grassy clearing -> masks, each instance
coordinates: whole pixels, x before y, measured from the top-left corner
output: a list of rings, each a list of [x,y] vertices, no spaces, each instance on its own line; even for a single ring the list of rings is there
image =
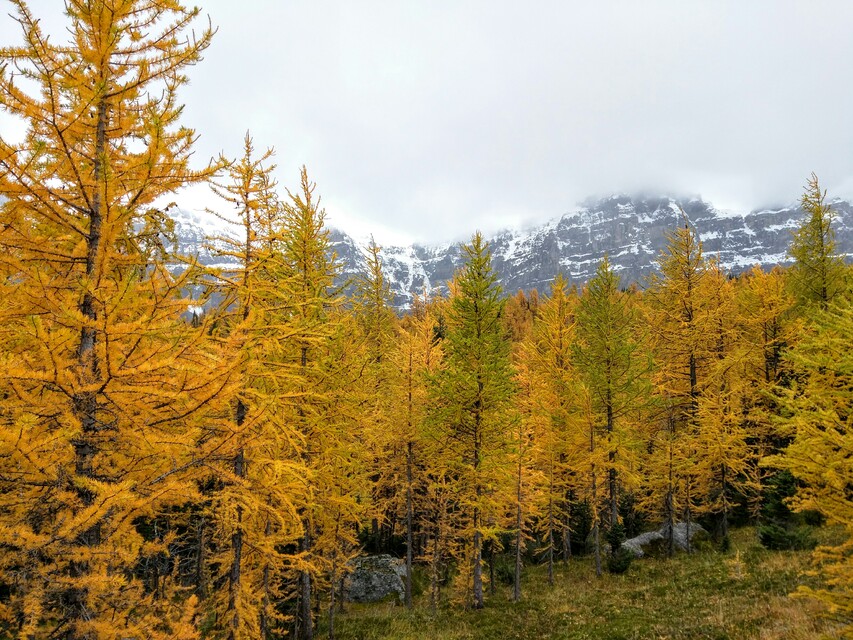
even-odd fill
[[[337,617],[336,636],[339,640],[408,639],[466,640],[481,639],[520,640],[534,639],[645,640],[816,640],[820,638],[838,638],[830,624],[818,616],[819,608],[810,600],[787,597],[801,584],[808,583],[809,552],[769,552],[758,545],[753,529],[742,529],[733,533],[731,550],[725,553],[709,550],[671,559],[645,559],[634,562],[626,575],[606,575],[596,580],[590,559],[583,559],[558,569],[554,588],[548,588],[544,567],[529,567],[524,576],[524,597],[520,603],[511,602],[509,588],[501,585],[482,611],[466,611],[445,606],[432,615],[425,597],[418,599],[412,613],[390,602],[373,605],[349,605],[346,613]],[[321,626],[318,637],[325,637],[326,629]]]

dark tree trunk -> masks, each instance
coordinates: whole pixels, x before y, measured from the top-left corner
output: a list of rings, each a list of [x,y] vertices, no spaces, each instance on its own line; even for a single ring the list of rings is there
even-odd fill
[[[207,574],[205,567],[207,561],[205,552],[206,548],[206,523],[204,517],[199,519],[197,543],[195,575],[196,593],[199,600],[203,602],[208,596]]]
[[[599,516],[597,505],[597,481],[594,466],[592,476],[593,528],[593,539],[596,575],[601,577],[602,573],[601,553]]]
[[[241,585],[242,552],[243,544],[242,516],[243,514],[242,507],[238,506],[236,511],[237,515],[237,524],[231,542],[233,556],[229,579],[229,595],[227,613],[230,618],[228,640],[234,640],[240,623],[239,614],[237,607],[237,600]],[[245,464],[244,451],[241,447],[234,459],[234,473],[237,478],[245,478]],[[238,399],[236,410],[236,422],[238,429],[244,423],[247,411],[247,407],[242,401]]]
[[[548,517],[549,521],[548,528],[548,580],[549,586],[554,586],[554,527],[553,498],[549,496]]]
[[[263,572],[263,596],[260,620],[260,628],[261,640],[265,640],[269,637],[271,632],[270,627],[270,621],[269,610],[272,600],[270,591],[271,587],[271,569],[269,564],[265,564]],[[271,534],[271,524],[268,517],[265,526],[265,535],[268,536]]]
[[[333,565],[330,588],[330,600],[328,613],[329,625],[329,640],[334,640],[335,636],[335,604],[337,573],[335,564]]]
[[[478,609],[484,607],[484,599],[482,577],[482,538],[479,506],[474,508],[473,517],[474,536],[473,543],[473,606]],[[482,418],[479,398],[475,403],[474,412],[473,457],[473,464],[476,480],[475,492],[478,505],[482,494],[482,488],[479,481],[480,451],[481,423]],[[478,379],[478,398],[483,395],[483,382]]]
[[[517,466],[517,474],[516,497],[517,506],[516,513],[516,533],[515,556],[514,578],[513,591],[513,601],[518,602],[521,596],[522,545],[523,534],[522,529],[523,520],[522,505],[522,466],[521,457],[519,457],[519,462]],[[521,427],[519,427],[519,435],[521,435]]]
[[[299,638],[302,640],[313,640],[312,588],[312,579],[309,571],[304,570],[300,573],[299,586],[299,601],[298,616]],[[310,551],[312,545],[307,523],[305,523],[305,532],[299,543],[299,548],[302,553],[306,553]]]
[[[608,454],[609,469],[608,470],[608,481],[610,520],[610,524],[611,530],[618,522],[618,498],[617,473],[615,468],[616,452],[611,449]],[[608,387],[606,394],[606,428],[612,446],[612,440],[614,429],[614,420],[611,389]]]
[[[412,574],[413,552],[413,497],[412,493],[413,475],[413,444],[410,440],[407,444],[407,467],[406,471],[407,479],[406,504],[406,541],[407,545],[406,556],[405,604],[408,609],[412,609]]]
[[[98,105],[93,170],[95,185],[88,212],[89,226],[86,242],[85,280],[91,285],[97,278],[96,270],[102,238],[103,212],[102,192],[108,111],[107,100],[101,99]],[[87,390],[76,393],[72,399],[72,411],[80,423],[81,433],[73,442],[75,457],[75,474],[88,479],[95,478],[94,461],[100,450],[98,439],[103,427],[98,420],[98,401],[96,392]],[[80,301],[79,310],[87,325],[81,328],[78,349],[78,377],[83,386],[90,386],[100,378],[100,369],[96,351],[97,331],[93,325],[97,319],[94,295],[87,290]],[[70,610],[67,617],[72,621],[83,619],[88,615],[85,606],[85,592],[75,589],[69,595]],[[76,543],[86,547],[98,547],[101,543],[101,522],[97,521],[77,537]],[[86,488],[77,488],[77,493],[83,506],[89,507],[94,503],[95,494]],[[72,576],[83,577],[90,569],[85,563],[74,561],[69,565]],[[68,640],[79,639],[76,628],[72,626],[67,635]]]
[[[571,504],[567,502],[564,519],[562,540],[563,542],[563,560],[567,563],[572,558],[571,537]]]

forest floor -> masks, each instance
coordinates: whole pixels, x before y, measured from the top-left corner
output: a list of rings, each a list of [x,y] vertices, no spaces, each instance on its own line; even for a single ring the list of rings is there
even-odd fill
[[[550,639],[583,640],[813,640],[839,637],[835,624],[820,617],[820,606],[810,599],[788,597],[800,584],[814,585],[814,578],[808,576],[810,551],[768,551],[759,545],[752,527],[733,531],[730,550],[724,552],[708,549],[670,559],[646,558],[634,561],[626,574],[595,577],[592,560],[586,557],[556,567],[554,587],[548,587],[545,566],[533,566],[524,571],[522,601],[511,602],[511,586],[496,584],[496,592],[479,612],[445,605],[432,613],[426,593],[417,597],[412,612],[392,602],[369,605],[347,605],[347,612],[336,616],[335,633],[336,640],[471,640],[475,639],[528,640]],[[824,529],[819,532],[822,542],[831,542],[835,532]],[[322,623],[316,637],[328,637],[328,628]]]

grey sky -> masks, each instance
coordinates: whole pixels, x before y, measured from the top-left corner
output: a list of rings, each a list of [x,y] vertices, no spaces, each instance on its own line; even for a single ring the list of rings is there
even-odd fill
[[[697,193],[721,207],[746,208],[796,199],[809,173],[815,170],[832,195],[853,196],[853,1],[716,0],[547,2],[371,1],[197,0],[219,31],[202,64],[190,70],[191,85],[184,89],[185,123],[199,131],[198,157],[239,153],[243,134],[249,128],[258,146],[275,146],[281,185],[295,185],[300,165],[305,162],[323,197],[331,224],[359,234],[374,232],[381,243],[404,239],[429,242],[467,238],[476,227],[485,231],[557,216],[589,195],[638,190]],[[30,7],[50,25],[60,24],[59,0],[36,0]],[[2,43],[18,42],[16,25],[4,17],[0,27]],[[210,203],[205,193],[183,194],[178,203],[189,208]]]

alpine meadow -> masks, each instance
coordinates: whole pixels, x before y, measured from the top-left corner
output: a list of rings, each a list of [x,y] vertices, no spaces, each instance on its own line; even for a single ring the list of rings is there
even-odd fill
[[[292,185],[279,185],[276,150],[246,132],[239,157],[198,158],[199,135],[183,112],[190,75],[217,37],[215,20],[177,0],[64,0],[64,30],[48,34],[32,1],[8,0],[20,38],[0,48],[0,107],[26,128],[20,139],[0,128],[0,638],[28,640],[232,640],[398,638],[776,639],[853,638],[853,270],[837,239],[838,213],[815,173],[803,176],[800,226],[792,231],[784,264],[750,266],[736,274],[703,249],[701,231],[683,210],[646,281],[625,282],[608,252],[599,252],[588,281],[559,272],[546,290],[505,291],[485,235],[474,231],[449,282],[413,293],[411,305],[395,308],[381,246],[372,239],[361,249],[364,268],[354,275],[337,256],[316,176],[304,165]],[[222,230],[205,240],[211,263],[178,252],[171,202],[200,184],[213,196],[205,214]]]

